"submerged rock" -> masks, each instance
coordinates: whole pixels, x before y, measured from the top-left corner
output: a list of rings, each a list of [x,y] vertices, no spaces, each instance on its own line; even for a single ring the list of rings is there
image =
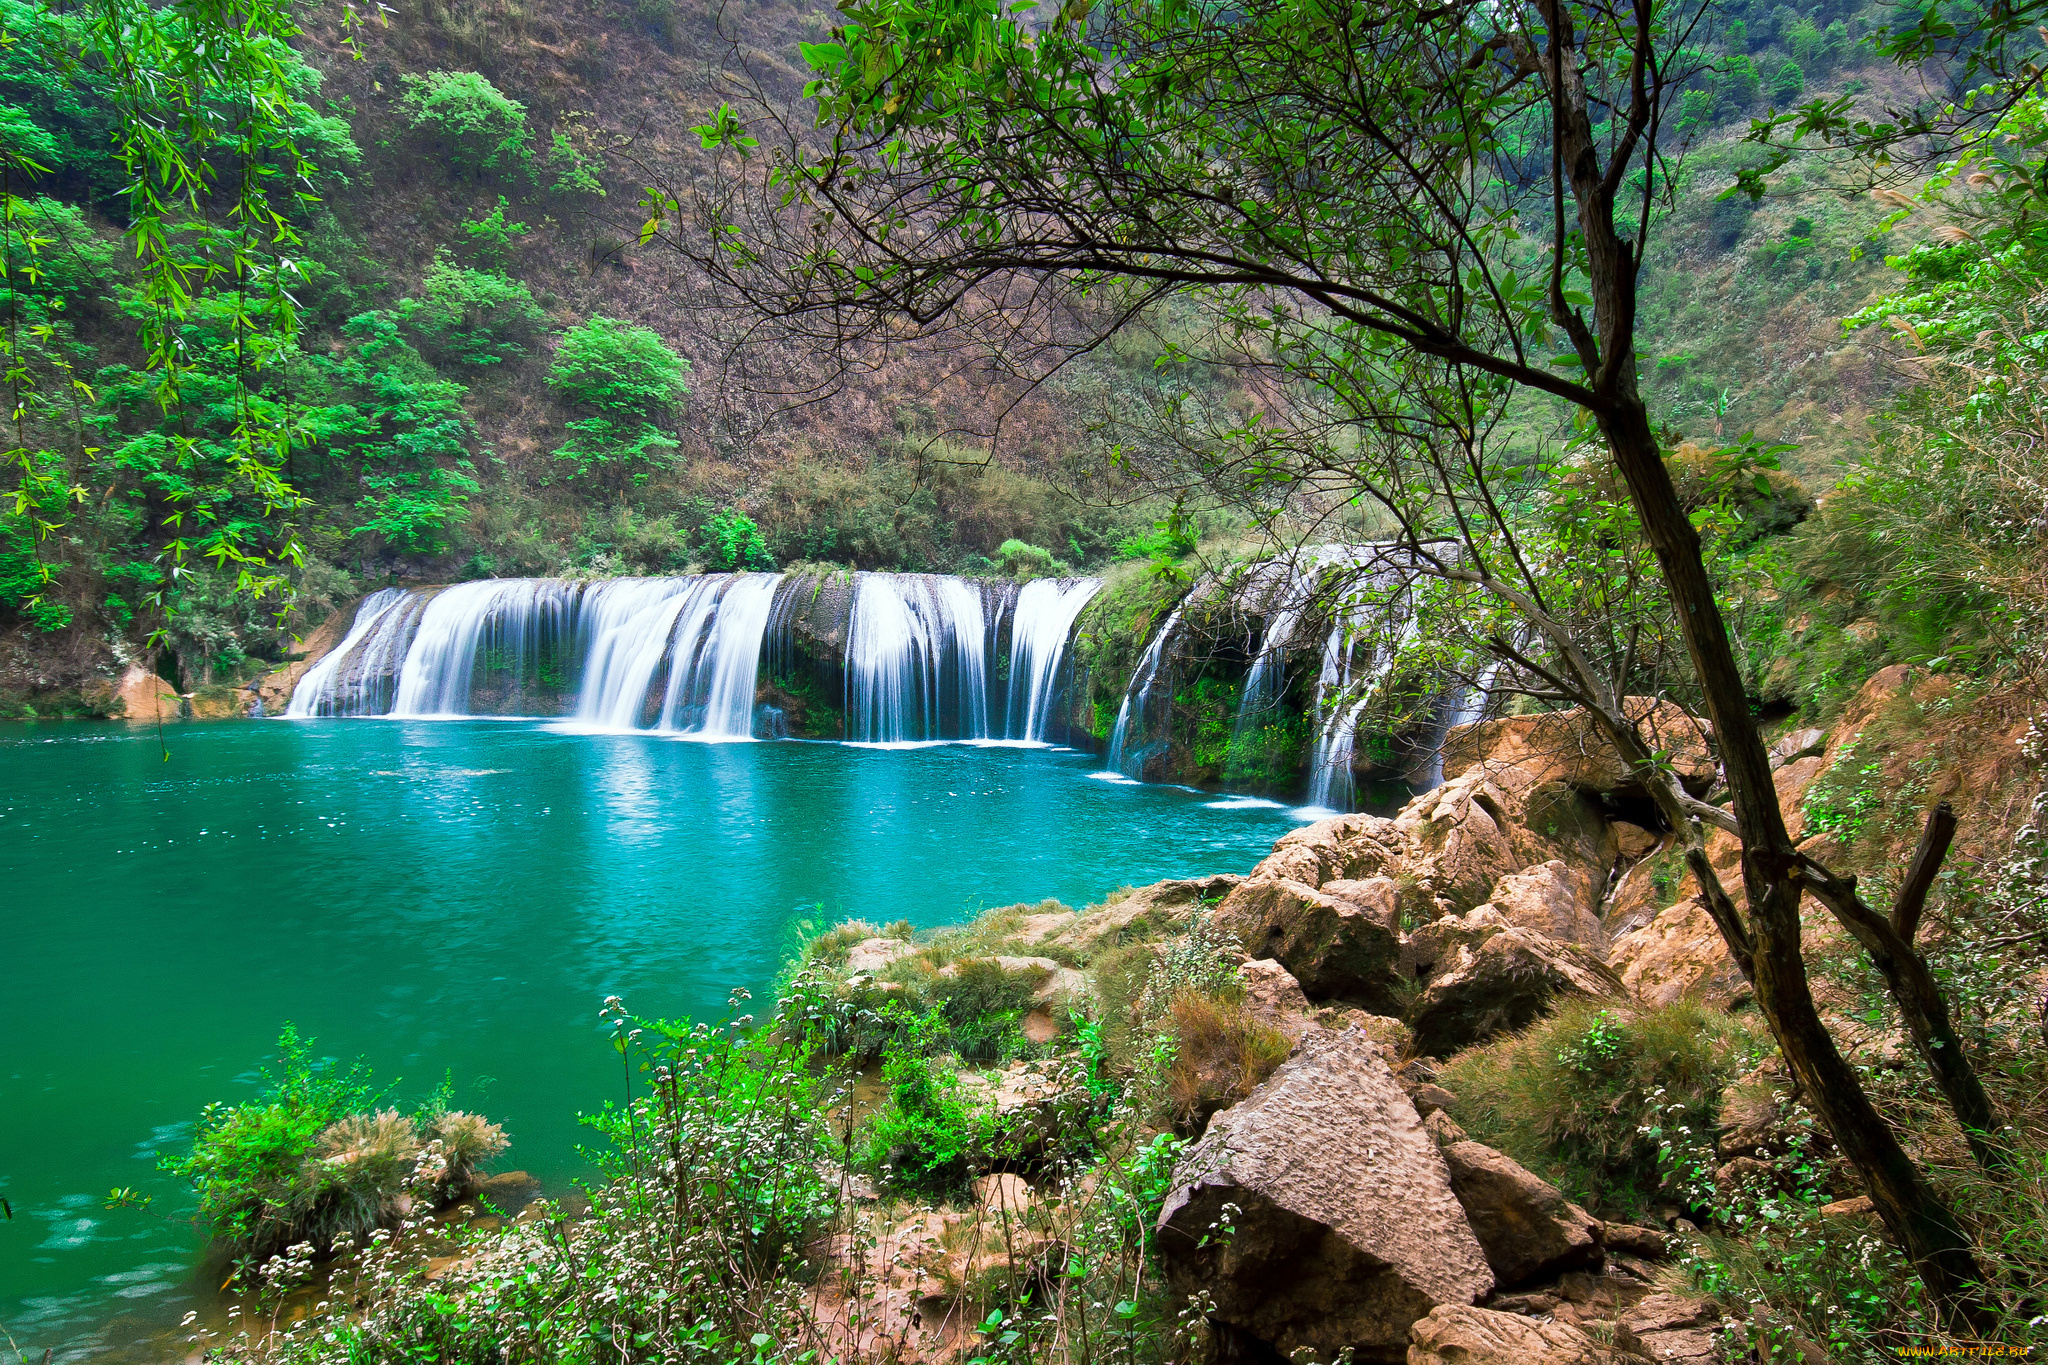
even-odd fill
[[[1493,1276],[1451,1187],[1445,1162],[1376,1047],[1355,1030],[1306,1036],[1296,1054],[1245,1100],[1218,1115],[1185,1157],[1159,1221],[1159,1251],[1171,1282],[1180,1293],[1209,1293],[1218,1322],[1286,1355],[1306,1347],[1325,1359],[1349,1348],[1359,1362],[1402,1360],[1410,1326],[1440,1303],[1471,1304],[1493,1287]]]

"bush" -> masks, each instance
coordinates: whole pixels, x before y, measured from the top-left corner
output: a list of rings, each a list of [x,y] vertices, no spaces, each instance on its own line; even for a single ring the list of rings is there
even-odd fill
[[[718,572],[734,572],[746,570],[774,570],[776,564],[755,522],[750,518],[730,508],[725,508],[709,516],[698,530],[697,541],[706,566]]]
[[[918,1016],[899,1003],[890,1002],[881,1013],[896,1029],[883,1051],[882,1079],[889,1093],[885,1105],[874,1116],[866,1152],[869,1168],[904,1186],[939,1193],[962,1189],[987,1149],[991,1135],[987,1115],[976,1110],[960,1096],[957,1076],[951,1065],[932,1055],[948,1038],[947,1020],[938,1008]]]
[[[616,484],[624,481],[639,485],[655,471],[668,467],[680,443],[650,423],[617,420],[603,416],[567,421],[569,439],[554,452],[557,459],[575,465],[571,478]]]
[[[557,131],[552,136],[550,150],[543,164],[550,192],[557,195],[590,194],[602,198],[606,194],[597,174],[602,165],[599,159],[579,151],[564,133]]]
[[[411,127],[428,134],[456,173],[477,176],[503,169],[526,170],[532,158],[525,106],[508,98],[480,73],[437,71],[424,74],[405,73],[402,103],[411,118]]]
[[[1066,563],[1055,558],[1050,551],[1013,538],[1004,541],[999,548],[995,560],[997,570],[1004,575],[1021,580],[1043,577],[1059,577],[1068,575],[1071,571]]]
[[[438,250],[422,284],[420,297],[400,300],[397,316],[416,334],[421,351],[439,362],[482,368],[521,355],[539,333],[545,318],[526,285],[498,273],[459,267],[445,249]]]
[[[1173,996],[1162,1023],[1174,1040],[1173,1058],[1165,1073],[1165,1099],[1175,1131],[1190,1137],[1197,1136],[1212,1114],[1246,1097],[1285,1060],[1292,1048],[1292,1040],[1250,1014],[1240,994],[1214,994],[1187,989]]]
[[[505,196],[499,195],[494,209],[482,219],[464,221],[461,226],[478,261],[493,270],[502,267],[513,238],[530,230],[527,224],[507,222],[506,213],[508,202]]]
[[[287,1024],[278,1039],[279,1061],[270,1085],[256,1101],[235,1106],[207,1105],[189,1154],[163,1160],[163,1168],[191,1180],[199,1197],[199,1221],[246,1266],[302,1241],[324,1252],[343,1234],[359,1239],[378,1227],[390,1226],[411,1209],[415,1195],[443,1203],[472,1189],[480,1166],[507,1146],[502,1130],[475,1115],[448,1112],[439,1092],[411,1116],[380,1106],[389,1089],[374,1087],[367,1067],[360,1061],[345,1069],[313,1057],[312,1043]]]
[[[609,414],[632,414],[651,421],[667,415],[688,391],[685,379],[690,364],[650,329],[597,315],[584,324],[569,330],[558,341],[549,375],[550,386],[566,404]]]
[[[1679,1126],[1712,1138],[1722,1091],[1742,1068],[1751,1040],[1743,1023],[1693,1001],[1633,1012],[1581,997],[1561,1003],[1556,1012],[1522,1032],[1458,1054],[1443,1069],[1443,1084],[1459,1097],[1452,1115],[1474,1138],[1493,1146],[1563,1186],[1572,1196],[1597,1208],[1634,1213],[1665,1191],[1677,1176],[1660,1165],[1661,1130]]]

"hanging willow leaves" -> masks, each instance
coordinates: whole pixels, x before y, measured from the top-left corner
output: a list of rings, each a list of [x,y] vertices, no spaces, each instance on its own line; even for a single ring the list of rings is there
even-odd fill
[[[294,400],[285,377],[298,342],[299,219],[319,202],[316,166],[300,146],[313,118],[294,83],[302,68],[288,43],[300,32],[289,3],[278,0],[182,0],[159,6],[136,0],[92,0],[80,9],[39,8],[30,32],[0,32],[0,45],[34,44],[33,59],[108,112],[133,263],[127,309],[136,319],[151,394],[164,417],[164,438],[151,445],[151,484],[162,504],[154,549],[165,573],[147,601],[163,620],[173,610],[176,588],[201,562],[231,574],[236,591],[283,602],[304,553],[293,517],[306,503],[288,477],[293,455],[307,440],[303,404]],[[56,575],[44,548],[82,500],[93,454],[81,408],[93,394],[58,355],[51,303],[34,295],[52,237],[39,231],[28,191],[48,169],[32,159],[33,138],[0,145],[0,227],[7,309],[0,346],[9,403],[8,467],[19,531],[33,539],[38,587]],[[209,391],[210,410],[231,413],[225,434],[203,432],[188,391],[197,363],[191,330],[202,313],[224,363],[227,398]],[[343,34],[352,50],[356,16],[348,7]]]

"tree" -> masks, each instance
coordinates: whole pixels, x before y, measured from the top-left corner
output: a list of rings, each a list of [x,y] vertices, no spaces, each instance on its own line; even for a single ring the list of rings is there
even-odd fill
[[[575,463],[578,478],[600,470],[627,475],[637,484],[667,462],[678,445],[663,428],[675,405],[687,392],[688,363],[653,331],[599,315],[562,335],[549,374],[550,385],[563,402],[588,414],[565,423],[571,437],[556,451],[558,458]]]
[[[407,73],[404,77],[403,104],[412,117],[412,126],[431,138],[457,174],[478,177],[505,169],[525,170],[531,162],[531,139],[524,105],[505,96],[484,76],[475,72],[434,71],[425,74]]]
[[[965,338],[1030,383],[1168,297],[1207,313],[1215,349],[1166,360],[1237,365],[1257,385],[1250,411],[1206,412],[1193,390],[1174,412],[1210,486],[1249,500],[1375,504],[1401,528],[1405,558],[1514,610],[1540,649],[1502,636],[1494,652],[1587,709],[1657,800],[1795,1076],[1935,1299],[1961,1329],[1989,1325],[1968,1237],[1880,1117],[1817,1014],[1801,953],[1800,903],[1807,889],[1840,889],[1789,837],[1714,580],[1637,383],[1636,292],[1644,245],[1671,181],[1660,139],[1668,108],[1696,71],[1681,57],[1701,9],[1541,0],[1519,5],[1388,6],[1348,0],[1251,0],[1224,10],[1167,2],[1071,6],[1032,33],[996,0],[873,0],[824,43],[806,45],[814,128],[767,105],[720,109],[699,132],[722,174],[691,189],[652,189],[646,239],[687,211],[705,230],[692,254],[717,282],[848,368],[905,345]],[[1614,480],[1650,558],[1733,795],[1733,812],[1699,802],[1680,787],[1601,666],[1524,565],[1493,558],[1467,516],[1511,524],[1499,500],[1523,478],[1485,439],[1513,403],[1548,397],[1566,406],[1583,437],[1574,455]],[[1704,856],[1706,830],[1732,831],[1742,845],[1739,906]]]
[[[417,337],[422,350],[437,361],[481,369],[525,353],[526,345],[537,338],[546,319],[524,283],[493,271],[461,267],[444,248],[438,250],[424,277],[419,295],[401,300],[396,310],[400,319]]]

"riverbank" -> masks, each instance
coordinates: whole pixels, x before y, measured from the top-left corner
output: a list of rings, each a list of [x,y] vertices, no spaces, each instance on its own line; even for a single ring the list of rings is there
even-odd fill
[[[979,1360],[1402,1359],[1413,1365],[1890,1358],[1901,1341],[1946,1341],[1854,1178],[1800,1102],[1716,932],[1620,765],[1566,713],[1485,723],[1452,736],[1444,785],[1391,817],[1337,816],[1284,835],[1249,873],[1150,883],[1078,912],[1058,903],[1017,904],[947,928],[849,921],[807,941],[770,1006],[741,1000],[730,1025],[679,1029],[633,1020],[626,1059],[642,1090],[602,1121],[612,1148],[589,1214],[484,1234],[430,1279],[396,1261],[364,1267],[363,1312],[285,1337],[215,1345],[247,1359],[383,1358],[428,1344],[448,1358],[556,1359],[582,1340],[631,1341],[634,1358]],[[1966,1210],[2003,1296],[2038,1281],[2048,1138],[2029,1118],[2040,1084],[2028,952],[2002,948],[1987,893],[1956,887],[1934,949],[1968,1004],[1968,1038],[2008,1126],[2009,1176],[1990,1182],[1975,1166],[1842,933],[1809,917],[1809,957],[1823,1016],[1944,1196]],[[2012,733],[1984,731],[1995,697],[1958,712],[1947,680],[1895,670],[1865,686],[1834,733],[1778,736],[1775,780],[1794,830],[1853,865],[1894,855],[1927,794],[1890,773],[1938,773],[1959,713],[1976,716],[1956,800],[1973,831],[1963,855],[1995,886],[2023,886],[2031,834],[1994,817],[2034,772]],[[1662,710],[1649,720],[1687,785],[1711,795],[1716,770],[1703,736]],[[2014,1300],[2010,1343],[2037,1332]]]

